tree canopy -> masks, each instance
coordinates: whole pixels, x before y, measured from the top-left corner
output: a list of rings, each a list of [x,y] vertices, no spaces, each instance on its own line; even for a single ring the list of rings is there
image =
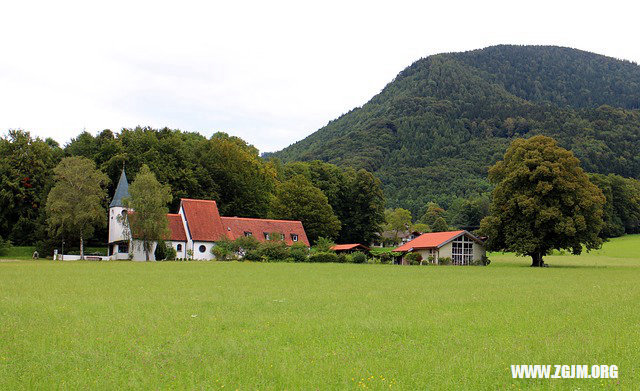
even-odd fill
[[[487,249],[497,251],[511,251],[521,255],[532,256],[532,266],[544,266],[543,257],[553,249],[568,249],[574,254],[581,254],[584,245],[588,250],[598,248],[603,240],[598,236],[603,226],[602,216],[605,199],[601,190],[591,182],[580,166],[579,160],[569,151],[558,146],[556,141],[546,136],[536,136],[529,139],[516,139],[507,150],[502,160],[496,163],[489,171],[489,178],[496,186],[492,194],[490,215],[482,220],[480,232],[488,237]]]
[[[96,169],[94,162],[85,157],[65,157],[54,169],[54,176],[55,184],[48,195],[46,206],[48,224],[50,231],[54,236],[65,237],[71,236],[80,240],[80,251],[81,259],[84,259],[84,240],[90,237],[94,232],[95,227],[106,225],[106,211],[103,205],[106,195],[103,187],[108,181],[107,175]]]
[[[311,182],[303,175],[297,175],[292,178],[283,182],[277,186],[271,209],[272,217],[277,219],[298,220],[302,222],[310,242],[314,243],[319,237],[336,238],[341,228],[341,224],[339,220],[335,215],[331,206],[330,206],[327,198],[321,190],[313,186]]]
[[[140,170],[129,187],[130,197],[125,198],[123,201],[125,207],[133,211],[123,221],[129,229],[132,237],[141,241],[146,261],[150,259],[153,243],[161,240],[165,238],[169,235],[169,231],[167,215],[169,211],[167,205],[172,199],[171,192],[169,186],[160,184],[153,173],[147,165],[143,164]]]

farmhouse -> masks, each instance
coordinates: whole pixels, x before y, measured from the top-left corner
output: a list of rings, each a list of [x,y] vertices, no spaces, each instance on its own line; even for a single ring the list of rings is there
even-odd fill
[[[279,239],[290,245],[303,242],[306,246],[310,245],[301,221],[259,219],[255,218],[227,217],[220,216],[216,202],[212,200],[199,200],[182,198],[177,214],[166,214],[170,233],[165,242],[176,250],[177,258],[189,258],[207,260],[215,258],[211,251],[217,241],[224,239],[233,240],[241,236],[252,236],[261,242],[272,239],[271,235],[279,235]],[[131,237],[129,229],[122,222],[132,211],[126,209],[123,202],[124,198],[129,197],[127,175],[123,170],[112,201],[109,208],[109,239],[108,254],[110,259],[125,259],[144,260],[145,256],[141,241]],[[150,259],[155,260],[154,253],[157,243],[153,243]]]
[[[482,259],[486,253],[483,241],[465,230],[426,233],[394,249],[393,251],[403,253],[402,263],[407,264],[403,256],[410,252],[415,252],[420,254],[423,260],[430,260],[434,263],[438,263],[441,258],[450,258],[453,265],[469,265]]]

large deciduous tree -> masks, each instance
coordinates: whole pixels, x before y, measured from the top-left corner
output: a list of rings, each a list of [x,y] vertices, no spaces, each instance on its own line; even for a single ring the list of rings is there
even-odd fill
[[[141,241],[145,255],[145,259],[149,261],[149,255],[152,249],[153,243],[167,237],[169,233],[168,221],[167,218],[168,209],[167,205],[172,199],[171,191],[169,185],[162,185],[156,178],[154,174],[147,165],[143,165],[133,181],[129,187],[130,196],[123,200],[126,208],[132,210],[125,222],[132,237]]]
[[[409,210],[401,208],[397,208],[395,209],[389,209],[385,210],[385,222],[386,220],[385,228],[386,230],[395,232],[395,242],[398,243],[398,235],[400,231],[405,231],[411,226],[412,222],[412,218],[411,213]]]
[[[334,213],[332,208],[329,204],[327,198],[320,189],[314,187],[308,179],[301,175],[297,175],[292,178],[282,183],[277,186],[271,209],[272,217],[281,219],[298,220],[302,221],[309,240],[313,243],[320,237],[336,238],[341,228],[341,223]]]
[[[78,237],[80,241],[80,251],[81,259],[84,259],[84,240],[90,238],[96,226],[104,226],[106,222],[106,213],[103,204],[106,193],[103,187],[108,181],[107,175],[96,169],[94,162],[86,158],[77,156],[64,158],[54,169],[54,176],[55,184],[49,193],[46,204],[47,218],[49,229],[55,235],[63,235],[68,234]]]
[[[589,179],[580,166],[579,160],[569,151],[558,146],[554,139],[544,136],[535,136],[529,139],[515,139],[507,150],[502,161],[497,162],[489,171],[489,180],[496,186],[493,192],[489,216],[482,220],[480,232],[488,237],[487,248],[491,250],[511,251],[521,255],[532,256],[532,266],[544,266],[543,257],[553,249],[566,249],[577,255],[581,253],[584,245],[588,250],[598,248],[603,241],[598,237],[603,224],[603,206],[605,199],[601,191]]]

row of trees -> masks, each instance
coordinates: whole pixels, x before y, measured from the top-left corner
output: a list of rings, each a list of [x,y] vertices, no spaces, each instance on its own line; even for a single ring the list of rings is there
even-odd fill
[[[221,133],[206,138],[198,134],[165,129],[136,128],[123,130],[116,135],[107,129],[95,137],[84,132],[62,149],[54,140],[34,138],[26,131],[10,131],[0,142],[0,236],[19,245],[28,245],[38,242],[42,254],[48,253],[54,242],[61,238],[74,239],[99,238],[94,244],[103,244],[106,237],[106,208],[124,164],[130,177],[135,178],[153,173],[155,179],[170,189],[157,205],[144,201],[132,207],[137,211],[148,209],[164,213],[166,209],[175,210],[181,197],[216,199],[222,215],[302,220],[311,241],[323,236],[341,241],[364,242],[371,240],[384,221],[384,198],[379,180],[365,170],[354,170],[320,162],[282,164],[278,161],[261,159],[255,148],[238,138]],[[72,204],[79,194],[91,195],[86,200],[92,207],[77,203],[65,210],[61,205]],[[71,223],[70,216],[77,212],[77,222]]]

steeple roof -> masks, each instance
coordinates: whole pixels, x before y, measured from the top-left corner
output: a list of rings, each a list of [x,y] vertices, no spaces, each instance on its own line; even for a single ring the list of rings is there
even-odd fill
[[[113,198],[111,202],[109,207],[124,207],[123,203],[123,199],[129,197],[129,192],[128,190],[129,186],[125,172],[124,168],[123,168],[116,190]]]

